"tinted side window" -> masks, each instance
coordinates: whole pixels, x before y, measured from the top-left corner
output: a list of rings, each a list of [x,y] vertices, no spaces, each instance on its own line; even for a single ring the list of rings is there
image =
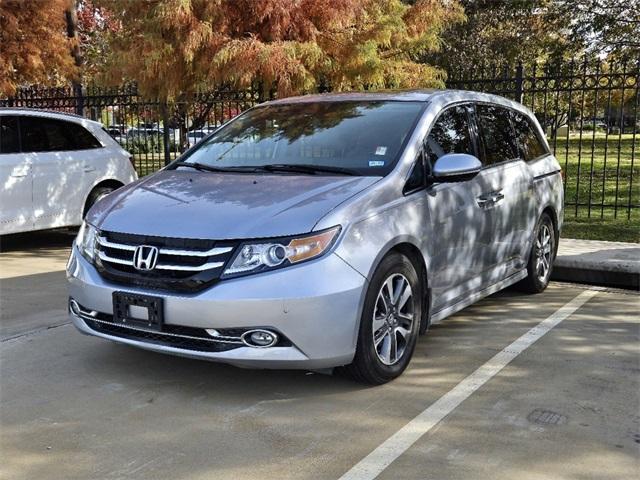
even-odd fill
[[[86,129],[81,125],[75,123],[67,122],[66,121],[66,125],[69,131],[71,136],[75,141],[75,149],[79,150],[84,149],[89,149],[98,148],[102,147],[98,140]]]
[[[425,171],[425,167],[424,156],[421,152],[418,157],[408,178],[404,188],[404,194],[409,193],[420,189],[425,186],[426,176]]]
[[[473,144],[469,127],[469,119],[466,106],[455,106],[447,109],[439,116],[426,141],[426,148],[428,156],[428,166],[433,166],[436,160],[442,156],[449,153],[466,153],[474,155]]]
[[[65,127],[66,122],[52,119],[25,116],[21,118],[20,124],[22,143],[22,150],[25,152],[35,152],[56,151],[73,150],[75,146],[74,141],[69,132]]]
[[[484,164],[489,165],[519,158],[517,145],[510,120],[509,110],[501,107],[490,105],[476,105],[478,124],[484,149]]]
[[[17,117],[11,116],[0,116],[0,154],[5,153],[16,153],[20,151],[19,145],[18,126]]]
[[[54,119],[26,116],[21,118],[20,127],[22,138],[22,151],[27,152],[64,151],[97,148],[102,146],[95,137],[83,127],[75,123]]]
[[[539,157],[548,153],[547,149],[537,133],[537,131],[532,121],[524,115],[516,112],[512,112],[512,117],[517,140],[520,147],[523,153],[525,161],[529,161]]]

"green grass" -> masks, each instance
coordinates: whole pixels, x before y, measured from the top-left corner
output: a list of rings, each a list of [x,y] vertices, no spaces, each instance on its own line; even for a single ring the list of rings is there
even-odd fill
[[[565,229],[562,236],[585,239],[640,242],[640,209],[632,205],[640,205],[640,161],[637,157],[640,153],[640,136],[636,136],[634,160],[632,167],[632,151],[634,139],[631,134],[606,136],[597,132],[594,138],[591,132],[583,132],[582,140],[578,135],[572,135],[568,138],[559,138],[556,143],[556,155],[564,171],[565,177]],[[591,208],[587,205],[580,205],[576,208],[575,204],[591,204]],[[618,205],[617,214],[613,205]],[[548,143],[553,147],[553,140]]]
[[[569,238],[595,240],[601,240],[625,242],[632,242],[636,243],[640,242],[640,220],[636,219],[628,220],[616,220],[612,218],[607,218],[603,219],[597,218],[576,218],[568,216],[565,219],[562,235],[563,238]]]
[[[140,177],[148,175],[156,171],[165,166],[163,154],[153,153],[141,153],[139,154],[133,154],[136,171]],[[172,161],[177,155],[172,152],[171,156]]]

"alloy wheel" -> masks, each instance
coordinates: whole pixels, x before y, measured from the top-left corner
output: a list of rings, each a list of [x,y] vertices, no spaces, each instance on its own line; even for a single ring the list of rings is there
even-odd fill
[[[545,224],[542,224],[539,229],[536,240],[536,262],[535,266],[538,277],[541,281],[545,282],[551,270],[552,248],[552,234],[549,225]]]
[[[386,365],[394,365],[402,358],[409,343],[412,333],[415,314],[412,289],[407,278],[400,274],[396,273],[389,276],[382,285],[376,299],[373,316],[373,338],[374,348],[380,361]]]

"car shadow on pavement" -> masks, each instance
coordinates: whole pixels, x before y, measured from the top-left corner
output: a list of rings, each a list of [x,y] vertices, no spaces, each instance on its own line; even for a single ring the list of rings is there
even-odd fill
[[[77,233],[77,228],[38,231],[0,236],[0,253],[18,252],[26,254],[33,250],[46,255],[47,249],[70,248]]]

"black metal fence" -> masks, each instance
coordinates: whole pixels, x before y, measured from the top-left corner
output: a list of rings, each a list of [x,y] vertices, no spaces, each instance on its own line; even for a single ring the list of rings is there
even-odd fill
[[[562,166],[565,179],[565,216],[596,218],[614,217],[640,218],[640,166],[636,161],[640,127],[638,104],[640,81],[639,63],[607,63],[598,59],[584,59],[560,64],[535,65],[526,68],[521,65],[500,68],[481,66],[463,73],[450,73],[446,87],[494,93],[510,98],[524,104],[534,112],[546,132],[549,143]]]
[[[527,69],[520,65],[511,68],[477,67],[464,73],[450,72],[446,87],[496,93],[523,103],[536,114],[547,134],[549,142],[562,165],[565,179],[566,216],[593,218],[615,218],[640,219],[640,166],[636,161],[640,123],[638,102],[640,82],[638,64],[608,64],[596,59],[555,65],[533,66]],[[170,107],[141,97],[133,84],[117,88],[31,88],[21,90],[14,98],[0,100],[0,106],[18,106],[76,113],[98,121],[132,154],[139,174],[144,175],[156,170],[225,121],[264,99],[258,90],[235,91],[226,89],[200,94]]]

